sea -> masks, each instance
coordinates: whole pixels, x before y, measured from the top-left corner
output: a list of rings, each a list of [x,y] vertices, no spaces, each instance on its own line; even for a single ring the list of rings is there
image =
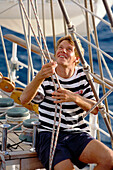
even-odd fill
[[[106,25],[102,22],[101,21],[97,27],[97,29],[99,44],[100,48],[103,50],[112,57],[113,57],[113,32],[112,32],[110,27]],[[7,66],[6,68],[6,63],[4,55],[1,40],[0,42],[0,72],[2,72],[3,76],[6,77],[7,77],[8,73]],[[26,64],[27,64],[27,51],[21,47],[19,45],[17,54],[18,60]],[[96,50],[92,48],[93,60],[93,66],[94,72],[100,75],[100,72],[98,64],[98,60],[96,52]],[[33,65],[35,69],[40,70],[41,68],[41,57],[36,55],[37,54],[32,53]],[[17,72],[17,76],[19,76],[19,80],[25,83],[26,84],[27,83],[26,74],[27,76],[27,71],[26,69],[22,69],[20,68]],[[6,40],[5,39],[5,43],[8,60],[10,60],[12,55],[12,43]],[[3,36],[5,34],[13,34],[21,38],[24,38],[24,36],[19,33],[12,31],[6,28],[2,27]],[[46,40],[48,48],[50,52],[54,53],[53,46],[53,38],[48,36]],[[113,61],[109,59],[109,58],[103,55],[110,71],[112,76],[113,76]],[[85,53],[84,57],[88,64],[89,64],[88,50],[88,46],[86,44],[82,39],[81,41],[82,45],[85,50]],[[104,121],[100,112],[99,113],[99,126],[107,132],[108,132],[106,125]],[[101,140],[108,146],[111,148],[111,139],[100,133]],[[113,113],[113,93],[112,93],[107,97],[109,110],[111,110]],[[106,69],[102,60],[102,65],[103,73],[104,77],[110,79]],[[99,92],[99,96],[100,98],[104,95],[103,94],[101,86],[100,85]],[[107,14],[104,18],[105,20],[109,20]],[[113,128],[113,121],[111,118],[111,125]],[[35,41],[32,37],[32,43],[34,43],[35,45]],[[19,85],[17,84],[16,86],[18,87]],[[59,37],[56,38],[59,39]],[[106,91],[108,91],[107,88]],[[113,12],[113,7],[112,10]],[[92,41],[93,43],[93,38]]]

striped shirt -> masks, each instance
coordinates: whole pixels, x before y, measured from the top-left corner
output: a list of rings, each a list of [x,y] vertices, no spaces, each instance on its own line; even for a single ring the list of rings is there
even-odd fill
[[[52,99],[51,95],[55,90],[54,84],[52,81],[51,77],[45,79],[41,85],[40,89],[39,90],[43,95],[44,93],[44,98],[40,104],[39,105],[39,120],[41,124],[40,130],[48,131],[52,131],[54,122],[55,108],[55,104],[53,103],[54,99]],[[78,106],[75,102],[65,102],[63,103],[62,104],[62,110],[60,127],[60,131],[71,131],[75,132],[84,131],[89,132],[89,128],[84,121],[82,116],[86,112]],[[60,83],[62,87],[87,98],[89,99],[93,99],[95,100],[94,96],[88,81],[84,72],[83,71],[82,67],[78,67],[80,66],[76,67],[74,75],[72,77],[65,79],[59,76],[58,77]],[[56,130],[57,128],[59,118],[60,104],[57,104],[57,109],[56,126]],[[56,87],[58,87],[57,80],[56,82],[55,76],[53,77],[56,85]]]

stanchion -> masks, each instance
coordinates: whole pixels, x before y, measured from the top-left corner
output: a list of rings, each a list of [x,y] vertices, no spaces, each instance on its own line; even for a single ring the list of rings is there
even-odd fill
[[[31,152],[35,152],[36,150],[35,151],[36,145],[37,134],[38,132],[38,128],[40,124],[40,122],[36,121],[34,122],[32,122],[33,128],[33,135],[32,148],[30,150]]]
[[[7,145],[7,131],[9,127],[10,129],[10,125],[8,124],[4,124],[0,125],[0,126],[2,129],[2,152],[4,152],[7,156],[8,152],[6,151]]]

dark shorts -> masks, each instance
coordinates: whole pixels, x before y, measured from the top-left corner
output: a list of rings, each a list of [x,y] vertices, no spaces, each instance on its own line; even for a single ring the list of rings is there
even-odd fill
[[[83,163],[84,162],[79,161],[79,157],[86,146],[90,141],[94,139],[89,134],[84,132],[80,133],[73,133],[60,132],[58,138],[57,144],[53,161],[52,167],[53,167],[58,163],[64,160],[69,159],[71,160],[74,165],[75,165],[80,169],[84,168],[87,164]],[[38,137],[36,149],[38,156],[44,166],[47,170],[49,169],[49,156],[50,152],[51,136],[51,132],[40,132],[38,135]]]

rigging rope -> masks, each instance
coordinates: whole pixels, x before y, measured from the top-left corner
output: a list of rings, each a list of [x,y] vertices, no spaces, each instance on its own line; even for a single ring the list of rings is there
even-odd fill
[[[57,128],[56,133],[55,139],[54,139],[55,131],[54,131],[56,124],[56,118],[54,120],[54,124],[53,126],[52,137],[50,150],[50,154],[49,169],[51,170],[52,166],[52,163],[54,155],[57,142],[58,138],[59,131],[60,127],[61,118],[62,108],[62,104],[60,104],[59,119]],[[33,5],[32,0],[30,0],[33,11],[38,25],[38,27],[40,31],[44,44],[44,46],[50,61],[51,62],[52,60],[50,56],[49,50],[48,50],[44,36],[42,32],[41,28],[37,14],[36,9],[35,11],[34,3]],[[28,16],[24,6],[22,2],[22,0],[19,1],[22,7],[26,17],[30,26],[36,41],[39,46],[40,49],[42,54],[45,59],[46,63],[47,61],[47,60],[44,53],[42,48],[37,38],[34,30]],[[54,74],[56,79],[59,86],[60,87],[61,87],[60,83],[56,74],[56,71]],[[56,86],[54,82],[53,76],[51,76],[51,78],[53,82],[54,86],[55,86]],[[57,90],[56,87],[55,88],[55,90]],[[55,143],[52,141],[54,140],[55,142]],[[54,144],[54,147],[53,146],[53,142]],[[56,112],[56,108],[55,111]],[[56,114],[58,113],[54,113]],[[54,116],[56,117],[56,115]]]
[[[102,50],[98,47],[97,47],[93,44],[91,43],[80,35],[79,33],[75,32],[74,31],[75,34],[88,44],[89,44],[94,48],[102,53],[111,60],[113,61],[113,57],[112,57],[108,54]]]
[[[112,81],[113,79],[112,75],[108,67],[103,55],[102,54],[101,52],[100,55],[104,64],[109,76]],[[95,43],[95,39],[93,31],[91,30],[91,26],[89,25],[90,32]],[[85,16],[83,8],[81,10],[84,17],[85,19]],[[91,64],[91,70],[94,70],[92,68],[93,66]],[[79,4],[80,2],[80,0],[79,0]],[[86,10],[86,12],[87,12],[87,11]],[[90,41],[89,40],[89,42],[90,42]],[[90,45],[90,44],[89,43],[89,45]],[[91,60],[92,60],[92,59],[91,58]]]
[[[3,47],[5,58],[8,71],[8,75],[11,81],[11,73],[10,69],[7,55],[6,51],[5,44],[3,37],[1,26],[0,27],[0,33]]]
[[[112,25],[110,23],[103,19],[99,17],[89,10],[81,5],[77,2],[74,0],[70,0],[73,2],[83,9],[85,10],[83,11],[86,11],[92,15],[93,16],[94,16],[104,23],[110,27]]]

